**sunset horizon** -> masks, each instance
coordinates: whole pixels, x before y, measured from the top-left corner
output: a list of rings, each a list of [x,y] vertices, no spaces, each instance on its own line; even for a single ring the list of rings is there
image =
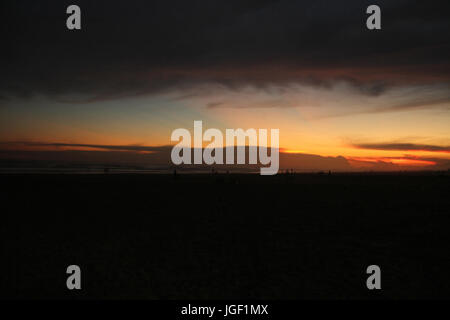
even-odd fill
[[[248,319],[298,319],[303,312],[342,311],[346,314],[387,316],[378,300],[450,299],[450,0],[433,0],[1,0],[0,5],[0,169],[2,204],[0,231],[0,300],[111,300],[112,309],[123,307],[127,319],[138,304],[144,307],[140,315],[156,319]],[[83,312],[83,304],[70,303],[66,311]],[[354,312],[350,299],[363,303],[364,312]],[[397,305],[403,316],[407,308]]]
[[[430,8],[411,3],[407,14],[393,3],[383,2],[386,13],[385,26],[389,31],[367,29],[364,23],[365,1],[354,1],[346,7],[305,3],[303,7],[283,2],[222,5],[205,9],[213,16],[197,14],[195,6],[183,5],[176,10],[162,3],[150,4],[152,17],[118,3],[101,19],[86,19],[86,27],[71,33],[57,27],[59,16],[34,15],[35,25],[21,24],[20,20],[8,21],[8,25],[22,40],[20,47],[13,43],[13,33],[6,35],[8,62],[3,64],[0,92],[0,141],[1,159],[14,160],[14,151],[77,150],[76,145],[135,146],[157,147],[171,145],[170,133],[177,128],[191,128],[194,120],[203,120],[205,127],[222,129],[231,128],[275,128],[280,130],[280,148],[286,152],[347,159],[350,170],[415,170],[419,167],[431,170],[450,169],[450,64],[448,60],[450,46],[445,31],[449,23]],[[102,14],[101,3],[86,3],[86,12],[94,16]],[[58,12],[59,6],[28,4],[36,11]],[[16,16],[26,15],[26,7],[17,5],[10,8]],[[414,19],[424,20],[428,33],[413,23]],[[114,19],[127,20],[126,24],[115,26]],[[181,25],[189,25],[184,29],[173,25],[174,18]],[[301,169],[301,162],[290,164]],[[334,169],[325,165],[320,170]],[[143,34],[141,25],[148,25]],[[83,160],[81,154],[73,160]],[[95,149],[85,146],[84,151]]]

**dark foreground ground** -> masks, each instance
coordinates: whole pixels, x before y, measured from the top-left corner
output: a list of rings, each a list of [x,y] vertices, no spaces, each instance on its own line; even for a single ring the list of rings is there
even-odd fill
[[[276,299],[318,298],[450,298],[450,177],[445,175],[410,175],[400,174],[378,175],[306,175],[263,177],[256,175],[182,175],[177,178],[167,175],[5,175],[1,176],[1,279],[0,294],[4,298],[96,298],[195,299],[263,298]],[[72,264],[80,265],[82,272],[82,290],[77,292],[66,290],[66,267]],[[380,265],[382,273],[382,290],[375,292],[366,289],[366,267],[372,264]]]

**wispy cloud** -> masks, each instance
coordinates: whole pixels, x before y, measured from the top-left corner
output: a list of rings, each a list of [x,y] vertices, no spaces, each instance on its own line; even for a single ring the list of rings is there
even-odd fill
[[[170,150],[171,146],[150,146],[128,145],[111,145],[89,144],[63,143],[30,142],[21,141],[19,142],[1,142],[0,145],[14,148],[33,147],[52,147],[57,149],[60,148],[83,148],[100,150],[117,151],[122,151],[145,152],[161,152],[165,151]]]
[[[353,144],[352,146],[356,148],[363,149],[379,150],[398,151],[418,151],[439,152],[450,153],[450,146],[429,145],[425,144],[405,143],[398,143],[395,142],[391,143],[367,143]]]

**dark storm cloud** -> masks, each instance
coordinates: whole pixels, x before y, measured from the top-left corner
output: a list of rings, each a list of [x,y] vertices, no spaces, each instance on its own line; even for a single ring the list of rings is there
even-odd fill
[[[336,80],[346,80],[366,95],[378,95],[392,85],[414,82],[448,82],[450,77],[448,56],[450,52],[448,10],[448,1],[363,1],[359,0],[339,1],[248,1],[238,0],[216,1],[207,0],[175,1],[50,1],[46,0],[32,1],[8,0],[1,3],[2,50],[1,57],[0,96],[12,98],[43,94],[53,96],[88,95],[87,101],[153,93],[193,86],[199,83],[219,83],[235,90],[246,84],[262,88],[271,83],[281,84],[294,82],[325,86]],[[66,7],[74,2],[82,8],[82,31],[70,31],[65,28]],[[382,9],[382,30],[370,31],[365,28],[366,9],[369,4],[378,4]]]

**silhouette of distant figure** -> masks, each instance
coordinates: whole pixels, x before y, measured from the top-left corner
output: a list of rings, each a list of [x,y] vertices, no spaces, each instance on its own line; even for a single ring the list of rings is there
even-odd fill
[[[329,170],[328,175],[331,175],[331,170]]]
[[[107,174],[105,173],[109,173],[109,168],[107,167],[104,168],[104,173]]]
[[[173,172],[173,176],[176,180],[177,176],[177,172],[175,168]]]

